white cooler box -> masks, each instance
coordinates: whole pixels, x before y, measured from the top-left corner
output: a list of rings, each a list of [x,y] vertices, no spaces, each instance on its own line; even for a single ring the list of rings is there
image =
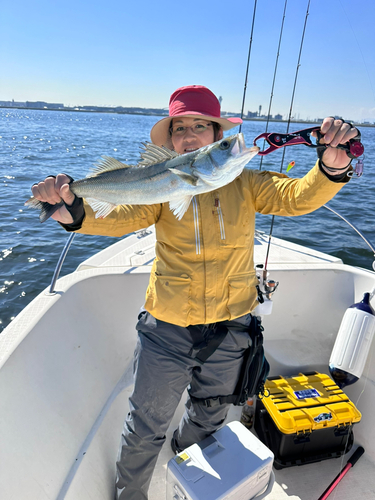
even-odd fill
[[[254,435],[239,422],[235,421],[228,424],[201,442],[189,447],[169,461],[167,472],[167,485],[166,500],[249,500],[254,498],[261,499],[269,494],[273,486],[274,478],[272,467],[274,456],[272,452]]]

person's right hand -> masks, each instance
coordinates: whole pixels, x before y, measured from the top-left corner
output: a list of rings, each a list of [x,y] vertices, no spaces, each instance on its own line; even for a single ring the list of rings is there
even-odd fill
[[[66,174],[58,174],[56,178],[52,177],[48,177],[43,181],[33,185],[31,189],[34,197],[40,201],[47,202],[52,205],[59,203],[63,201],[68,205],[72,205],[76,196],[70,191],[69,183],[71,179]],[[52,215],[53,219],[64,224],[69,224],[73,223],[73,218],[64,204]]]

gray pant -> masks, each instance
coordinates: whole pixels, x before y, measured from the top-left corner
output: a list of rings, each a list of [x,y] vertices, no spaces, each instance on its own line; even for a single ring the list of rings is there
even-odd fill
[[[233,394],[239,375],[244,351],[249,347],[250,339],[247,331],[251,318],[251,314],[223,323],[228,329],[228,333],[218,348],[203,365],[194,359],[193,341],[188,329],[157,320],[147,312],[142,312],[139,317],[137,328],[139,334],[134,359],[134,370],[135,380],[134,389],[129,401],[129,413],[124,423],[117,464],[116,498],[120,500],[147,500],[147,494],[158,455],[165,441],[167,430],[184,391],[190,384],[189,391],[193,397],[204,398]],[[179,447],[183,449],[213,433],[224,422],[230,405],[223,405],[212,408],[194,404],[188,399],[183,417],[175,436]],[[201,325],[203,342],[207,325]]]

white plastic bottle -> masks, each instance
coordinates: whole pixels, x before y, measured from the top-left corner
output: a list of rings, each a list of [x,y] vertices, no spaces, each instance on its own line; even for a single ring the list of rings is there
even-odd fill
[[[243,407],[242,410],[240,422],[246,427],[249,429],[253,427],[255,414],[256,398],[256,396],[251,397],[253,398],[249,398]]]
[[[332,351],[329,363],[329,369],[332,377],[340,388],[353,384],[361,377],[368,355],[375,330],[375,312],[370,303],[370,293],[365,293],[361,302],[354,304],[346,310]]]

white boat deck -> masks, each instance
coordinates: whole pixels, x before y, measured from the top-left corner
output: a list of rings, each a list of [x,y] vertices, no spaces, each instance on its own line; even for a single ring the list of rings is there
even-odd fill
[[[154,254],[154,234],[152,228],[143,235],[132,235],[82,263],[76,272],[58,280],[54,296],[43,292],[18,315],[0,337],[0,500],[113,500],[114,468],[123,421],[128,410],[127,400],[132,387],[132,357],[136,339],[135,325],[137,311],[142,304]],[[271,366],[271,375],[290,375],[308,370],[327,372],[328,360],[342,316],[346,308],[375,286],[375,273],[344,265],[339,259],[273,238],[269,264],[273,279],[281,282],[275,295],[272,315],[264,317],[266,354]],[[373,423],[375,392],[375,367],[372,361],[375,348],[373,343],[363,378],[345,391],[362,413],[362,420],[354,428],[355,444],[349,456],[358,444],[367,451],[331,495],[330,500],[375,499],[375,427]],[[316,500],[346,464],[347,457],[276,471],[276,483],[268,499],[273,500]],[[165,500],[165,478],[167,462],[173,455],[169,445],[171,435],[182,414],[184,401],[182,400],[169,430],[151,485],[149,500]],[[259,234],[255,246],[255,264],[263,263],[268,237]],[[229,419],[239,419],[240,409],[232,407]]]

